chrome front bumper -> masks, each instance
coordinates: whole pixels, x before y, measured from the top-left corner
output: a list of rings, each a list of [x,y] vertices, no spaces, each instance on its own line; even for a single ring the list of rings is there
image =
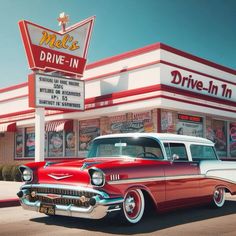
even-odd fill
[[[72,204],[66,205],[55,204],[55,215],[70,216],[75,217],[95,219],[100,219],[106,216],[108,213],[121,210],[120,204],[123,203],[123,198],[110,198],[109,195],[101,191],[95,190],[94,189],[81,187],[64,185],[39,184],[35,184],[31,185],[27,184],[21,187],[21,191],[18,194],[22,207],[27,210],[30,210],[39,212],[41,201],[38,200],[34,202],[30,201],[30,193],[29,189],[35,188],[56,189],[54,188],[64,191],[84,191],[92,193],[94,195],[90,200],[91,204],[87,207],[79,207]],[[80,200],[81,196],[69,195],[65,195],[61,194],[58,198],[70,200],[68,199]],[[44,193],[35,193],[44,197],[50,196],[50,194]]]

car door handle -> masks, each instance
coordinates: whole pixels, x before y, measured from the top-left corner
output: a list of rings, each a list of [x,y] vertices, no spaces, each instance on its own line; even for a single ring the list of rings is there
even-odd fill
[[[198,163],[190,163],[190,166],[198,166]]]

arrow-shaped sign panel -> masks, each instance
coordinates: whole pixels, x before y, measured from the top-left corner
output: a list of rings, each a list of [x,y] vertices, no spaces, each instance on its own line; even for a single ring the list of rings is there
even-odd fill
[[[46,72],[54,71],[58,71],[63,73],[66,75],[75,75],[82,76],[86,65],[87,52],[92,31],[95,17],[91,17],[87,19],[67,28],[64,32],[61,31],[57,32],[43,27],[25,20],[20,21],[19,25],[30,69],[35,70],[42,70]]]

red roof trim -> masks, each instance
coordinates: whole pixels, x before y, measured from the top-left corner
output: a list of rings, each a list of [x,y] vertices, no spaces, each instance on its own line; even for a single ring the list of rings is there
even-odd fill
[[[163,49],[165,50],[173,53],[184,57],[195,61],[206,65],[223,71],[226,72],[236,75],[236,70],[216,63],[209,60],[204,59],[194,55],[172,47],[161,43],[161,49]]]
[[[142,48],[137,49],[130,51],[117,55],[107,58],[101,60],[87,65],[86,68],[87,70],[92,69],[96,67],[102,66],[108,64],[119,61],[120,60],[125,59],[139,55],[145,53],[155,50],[160,49],[160,47],[161,43],[154,43],[156,44],[149,45]]]
[[[162,43],[154,43],[156,44],[149,45],[142,48],[137,49],[127,52],[118,55],[103,59],[99,61],[90,64],[86,66],[87,71],[88,70],[97,67],[116,62],[125,59],[135,56],[155,50],[160,49],[162,49],[170,52],[184,57],[189,59],[206,65],[223,71],[229,73],[236,75],[236,70],[216,63],[199,57],[189,53],[180,50],[164,44]]]
[[[25,82],[23,83],[11,86],[1,89],[0,88],[0,93],[2,93],[17,89],[28,86],[28,82]]]

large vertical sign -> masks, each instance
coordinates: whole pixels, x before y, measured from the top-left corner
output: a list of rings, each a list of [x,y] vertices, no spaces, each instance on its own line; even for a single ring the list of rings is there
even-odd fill
[[[27,21],[23,20],[19,22],[20,31],[21,33],[30,69],[35,70],[42,70],[46,72],[54,71],[58,71],[68,75],[77,75],[82,76],[85,68],[89,43],[93,27],[95,17],[91,17],[65,29],[65,31],[61,31],[57,32]]]
[[[57,20],[62,27],[61,31],[57,32],[53,30],[43,27],[31,22],[23,20],[19,22],[20,30],[30,69],[37,73],[29,76],[29,107],[35,107],[35,161],[44,161],[45,128],[45,108],[52,109],[59,109],[84,110],[84,85],[82,81],[72,79],[67,77],[82,77],[86,64],[88,47],[93,27],[95,17],[91,17],[71,26],[66,28],[69,17],[62,12]],[[52,148],[58,142],[58,138],[53,136],[51,139]],[[53,76],[48,74],[48,72],[56,72],[62,74],[64,77]],[[50,155],[59,155],[60,153],[55,151]],[[71,137],[68,135],[68,144]]]

